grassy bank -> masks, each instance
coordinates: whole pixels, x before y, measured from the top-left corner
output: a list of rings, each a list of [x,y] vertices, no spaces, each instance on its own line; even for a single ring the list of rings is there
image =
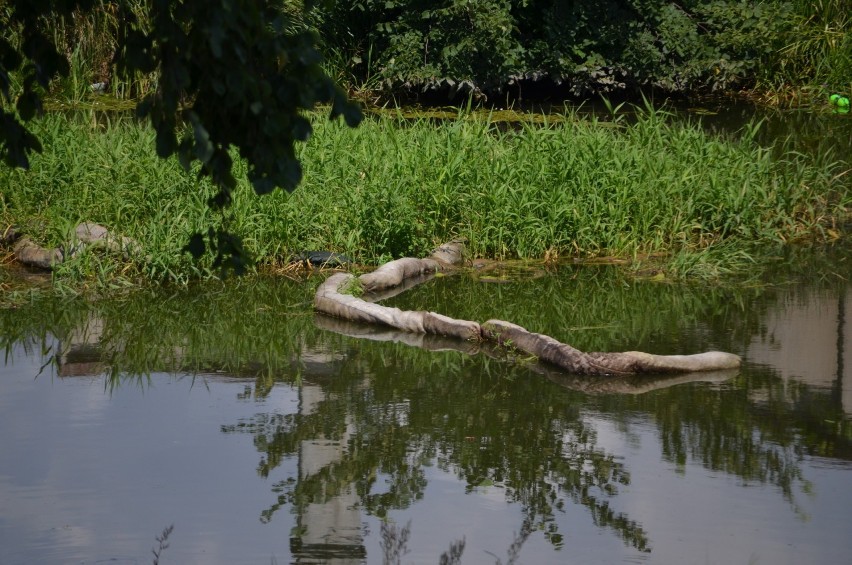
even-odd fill
[[[354,129],[317,118],[313,138],[299,149],[306,175],[297,191],[256,197],[246,182],[237,193],[233,206],[222,216],[206,207],[213,187],[182,170],[176,161],[156,158],[152,130],[131,120],[95,121],[93,116],[49,115],[35,128],[46,149],[28,172],[0,168],[0,220],[18,225],[45,245],[60,245],[79,221],[97,222],[138,241],[145,251],[131,262],[87,253],[59,269],[60,276],[120,280],[137,278],[181,282],[207,275],[209,263],[195,263],[181,250],[191,234],[224,223],[226,228],[242,236],[247,249],[263,265],[279,264],[300,250],[340,251],[368,265],[394,257],[425,254],[436,244],[454,237],[467,237],[474,256],[492,258],[592,257],[667,254],[687,273],[698,257],[712,256],[715,265],[742,259],[744,249],[808,238],[835,237],[850,205],[849,180],[837,166],[794,154],[774,159],[770,150],[756,146],[749,131],[738,142],[709,136],[696,126],[668,123],[664,113],[645,113],[633,126],[582,121],[570,117],[550,125],[535,124],[506,131],[485,119],[470,117],[440,123],[379,118]]]

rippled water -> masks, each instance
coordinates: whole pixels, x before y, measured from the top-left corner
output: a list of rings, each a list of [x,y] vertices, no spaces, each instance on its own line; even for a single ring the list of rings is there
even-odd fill
[[[510,562],[513,543],[520,563],[842,563],[852,552],[848,528],[852,509],[852,407],[850,255],[847,250],[773,273],[775,284],[679,285],[636,280],[618,268],[564,266],[551,273],[535,267],[437,278],[387,301],[400,307],[433,309],[467,319],[505,318],[588,350],[640,350],[677,354],[721,348],[745,356],[742,371],[689,376],[604,379],[573,376],[473,344],[415,337],[314,316],[309,302],[318,281],[265,280],[203,286],[182,293],[138,293],[94,302],[41,295],[0,311],[0,339],[6,350],[0,383],[0,563],[147,563],[163,529],[174,524],[162,563],[382,563],[382,524],[387,537],[407,538],[403,563],[436,563],[453,542],[464,540],[463,564]]]

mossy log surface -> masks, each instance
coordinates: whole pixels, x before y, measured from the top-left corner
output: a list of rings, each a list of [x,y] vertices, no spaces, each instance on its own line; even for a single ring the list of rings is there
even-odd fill
[[[420,311],[406,311],[377,304],[351,294],[342,293],[340,289],[359,288],[366,293],[386,291],[409,280],[442,270],[452,269],[463,262],[464,248],[463,243],[453,242],[442,246],[428,259],[405,258],[389,262],[372,272],[358,277],[345,273],[337,273],[328,278],[317,290],[314,303],[316,310],[324,314],[356,322],[382,325],[406,332],[437,335],[472,341],[487,341],[531,355],[570,373],[584,375],[618,375],[702,372],[737,369],[741,363],[740,357],[730,353],[713,351],[690,355],[657,355],[641,352],[582,352],[549,336],[532,332],[516,324],[499,320],[489,320],[483,324],[473,321],[454,319],[434,312]]]

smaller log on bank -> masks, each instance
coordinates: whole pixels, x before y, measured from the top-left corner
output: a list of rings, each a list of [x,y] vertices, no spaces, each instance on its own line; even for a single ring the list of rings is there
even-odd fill
[[[714,351],[691,355],[654,355],[642,352],[585,353],[546,335],[531,332],[518,325],[498,320],[490,320],[484,324],[473,321],[454,319],[434,312],[420,311],[405,311],[372,303],[341,289],[356,290],[367,293],[382,291],[399,285],[408,280],[451,268],[462,263],[464,254],[464,243],[454,242],[441,246],[427,259],[405,258],[389,262],[372,272],[356,277],[350,274],[338,273],[328,278],[317,290],[314,303],[316,311],[332,316],[356,322],[382,325],[408,332],[446,336],[466,340],[486,340],[524,352],[571,373],[587,375],[622,375],[646,373],[680,373],[734,369],[740,366],[741,360],[737,355]]]

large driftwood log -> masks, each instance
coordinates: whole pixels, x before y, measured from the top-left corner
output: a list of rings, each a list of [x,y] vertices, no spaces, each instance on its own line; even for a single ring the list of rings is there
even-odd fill
[[[541,361],[522,364],[530,370],[565,388],[591,394],[641,394],[682,384],[695,382],[720,383],[739,375],[738,368],[683,373],[641,374],[615,375],[603,378],[596,375],[584,375],[572,374]],[[317,327],[346,336],[373,341],[399,343],[429,351],[454,351],[468,355],[484,355],[497,360],[505,360],[512,357],[509,351],[493,342],[464,340],[431,334],[413,333],[375,324],[368,325],[316,313],[314,320]]]
[[[477,322],[450,318],[434,312],[406,311],[376,304],[355,295],[354,290],[366,293],[386,291],[413,279],[422,279],[424,275],[453,267],[463,261],[464,247],[462,243],[455,242],[441,246],[429,259],[405,258],[389,262],[373,272],[356,277],[350,274],[340,273],[330,276],[317,290],[314,303],[316,311],[332,316],[356,322],[382,325],[406,332],[437,335],[473,341],[486,340],[524,352],[573,374],[590,375],[626,375],[646,373],[681,373],[738,369],[741,361],[737,355],[714,351],[691,355],[654,355],[641,352],[585,353],[546,335],[531,332],[515,324],[498,320],[490,320],[482,325]]]

